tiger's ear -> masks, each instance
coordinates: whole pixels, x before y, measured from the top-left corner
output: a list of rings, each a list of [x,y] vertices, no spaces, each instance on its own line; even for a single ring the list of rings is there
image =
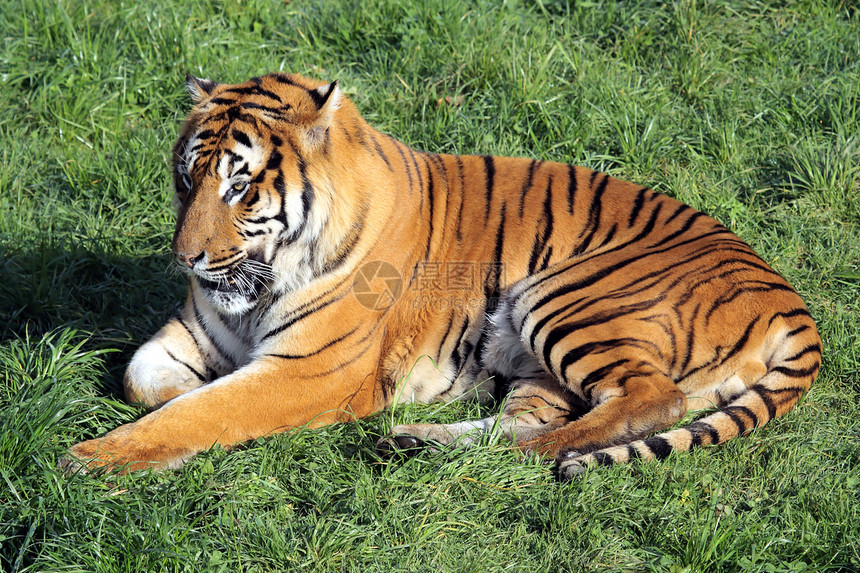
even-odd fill
[[[317,105],[318,109],[316,117],[313,121],[308,129],[306,136],[308,147],[313,148],[320,144],[325,138],[326,132],[333,122],[335,112],[340,107],[341,99],[341,93],[337,79],[333,82],[310,91],[311,97]]]
[[[190,96],[192,101],[195,105],[199,103],[204,99],[213,93],[218,84],[210,80],[197,78],[186,72],[186,88]]]

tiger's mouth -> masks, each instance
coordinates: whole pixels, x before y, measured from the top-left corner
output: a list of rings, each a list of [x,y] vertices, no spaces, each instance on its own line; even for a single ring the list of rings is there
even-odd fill
[[[275,277],[272,267],[254,257],[249,256],[243,259],[228,269],[224,269],[217,275],[213,275],[206,272],[193,272],[194,278],[209,300],[228,312],[237,312],[246,310],[255,305]]]
[[[211,291],[215,291],[225,293],[240,293],[240,287],[234,278],[225,279],[220,281],[213,281],[198,276],[197,278],[200,285],[203,288]]]

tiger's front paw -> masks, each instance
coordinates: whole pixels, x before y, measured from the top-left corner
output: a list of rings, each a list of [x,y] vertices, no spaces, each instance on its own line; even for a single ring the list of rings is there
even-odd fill
[[[78,473],[89,473],[96,470],[102,470],[108,472],[119,470],[119,474],[146,469],[164,469],[175,465],[152,448],[140,443],[136,443],[131,435],[131,424],[117,428],[102,438],[89,440],[77,444],[70,448],[68,454],[59,460],[58,465],[61,471],[67,475]]]
[[[70,448],[69,452],[58,461],[59,468],[66,476],[81,473],[87,473],[100,468],[109,469],[115,465],[111,462],[116,458],[101,447],[101,440],[95,439],[82,442]]]

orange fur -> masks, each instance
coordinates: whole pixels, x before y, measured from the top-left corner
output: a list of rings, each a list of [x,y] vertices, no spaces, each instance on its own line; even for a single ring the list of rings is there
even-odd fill
[[[720,442],[747,432],[788,410],[816,377],[822,352],[816,328],[797,293],[746,245],[717,222],[668,197],[584,168],[518,158],[436,155],[416,151],[368,126],[335,84],[322,84],[294,75],[272,74],[235,86],[188,78],[194,106],[175,146],[175,186],[180,204],[173,246],[179,264],[189,270],[191,284],[186,308],[136,353],[124,380],[128,397],[154,410],[138,421],[73,447],[67,466],[178,467],[186,458],[215,444],[229,445],[294,428],[368,416],[400,400],[447,400],[466,395],[507,398],[498,418],[447,425],[397,426],[379,448],[468,441],[478,432],[501,432],[524,449],[557,456],[561,475],[570,478],[586,465],[665,456],[673,450]],[[686,427],[647,437],[674,424],[692,407],[718,407],[718,411]],[[392,300],[373,297],[388,290]]]

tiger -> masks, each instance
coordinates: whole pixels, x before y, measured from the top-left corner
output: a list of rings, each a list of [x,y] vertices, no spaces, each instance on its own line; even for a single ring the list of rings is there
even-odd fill
[[[193,455],[218,445],[225,448],[281,432],[357,420],[404,402],[422,403],[471,399],[497,404],[488,418],[444,424],[395,424],[374,446],[381,455],[471,444],[488,437],[551,464],[560,478],[568,480],[592,467],[653,459],[742,436],[790,410],[818,375],[823,347],[814,321],[798,293],[737,236],[713,218],[666,195],[589,168],[526,158],[420,152],[371,127],[339,86],[293,74],[271,73],[234,85],[186,76],[191,108],[172,151],[177,220],[172,243],[173,261],[187,273],[189,286],[184,308],[134,353],[122,382],[126,398],[147,410],[137,421],[73,446],[62,463],[70,471],[180,468]]]

